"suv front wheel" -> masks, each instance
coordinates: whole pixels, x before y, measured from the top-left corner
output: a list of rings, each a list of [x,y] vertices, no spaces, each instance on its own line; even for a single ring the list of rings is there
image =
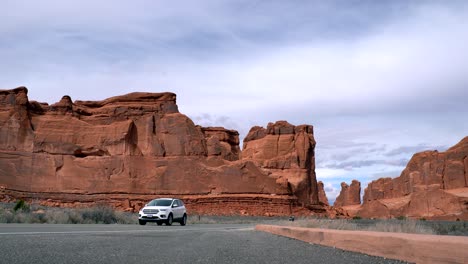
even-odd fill
[[[172,225],[173,221],[173,215],[171,214],[170,213],[166,221],[166,225],[168,226]]]
[[[187,216],[188,215],[184,214],[182,220],[180,221],[180,225],[183,226],[185,226],[187,222]]]

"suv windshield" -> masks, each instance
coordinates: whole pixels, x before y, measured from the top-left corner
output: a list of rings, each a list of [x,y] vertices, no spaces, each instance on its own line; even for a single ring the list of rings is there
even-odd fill
[[[149,204],[148,202],[148,206],[170,206],[172,202],[172,200],[166,199],[154,199],[156,200],[152,200]]]

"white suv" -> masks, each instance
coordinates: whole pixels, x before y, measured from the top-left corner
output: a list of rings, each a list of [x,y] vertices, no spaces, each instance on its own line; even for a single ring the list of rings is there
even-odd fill
[[[144,225],[148,222],[156,222],[158,226],[164,223],[167,225],[172,225],[173,222],[179,222],[182,226],[186,225],[187,220],[187,216],[186,209],[184,204],[181,200],[172,198],[162,198],[158,199],[154,199],[143,207],[139,212],[139,224]]]

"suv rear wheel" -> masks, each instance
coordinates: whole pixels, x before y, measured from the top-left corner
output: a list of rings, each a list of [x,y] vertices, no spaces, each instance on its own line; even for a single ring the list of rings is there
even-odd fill
[[[166,225],[168,226],[172,225],[173,221],[173,215],[171,214],[170,213],[166,221]]]

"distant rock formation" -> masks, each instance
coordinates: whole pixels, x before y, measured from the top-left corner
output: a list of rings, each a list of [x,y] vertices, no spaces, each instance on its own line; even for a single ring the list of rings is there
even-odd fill
[[[382,178],[371,182],[365,190],[362,206],[348,210],[349,216],[357,215],[368,218],[389,218],[402,217],[435,219],[468,220],[468,137],[465,138],[445,152],[431,151],[426,151],[415,154],[409,162],[399,177],[395,178]]]
[[[57,103],[51,104],[29,101],[25,86],[10,90],[0,90],[0,200],[33,199],[47,205],[77,207],[103,203],[109,204],[121,210],[136,211],[146,202],[156,197],[175,196],[184,199],[192,213],[214,214],[278,215],[324,213],[325,208],[319,201],[319,192],[315,175],[315,165],[313,127],[308,125],[294,126],[284,121],[268,124],[267,128],[253,127],[244,141],[244,151],[239,150],[239,132],[218,127],[201,127],[194,124],[192,120],[178,111],[175,93],[134,93],[110,98],[100,101],[72,101],[71,96],[65,96]]]
[[[344,182],[341,183],[341,190],[339,195],[336,199],[334,206],[339,207],[347,206],[352,205],[360,205],[361,203],[361,183],[357,180],[353,180],[350,186]]]

